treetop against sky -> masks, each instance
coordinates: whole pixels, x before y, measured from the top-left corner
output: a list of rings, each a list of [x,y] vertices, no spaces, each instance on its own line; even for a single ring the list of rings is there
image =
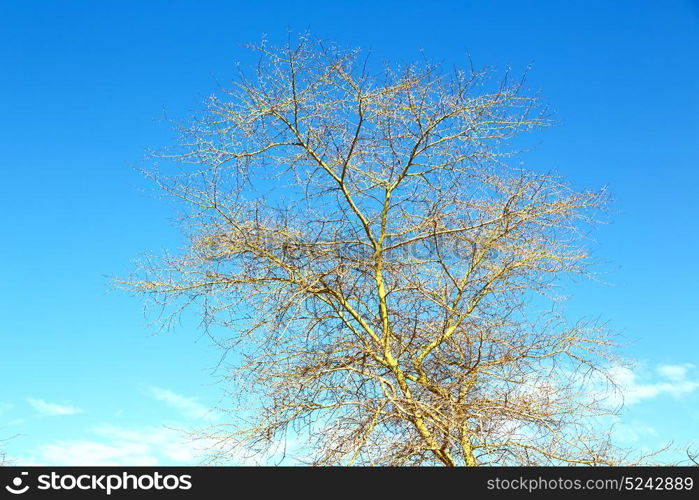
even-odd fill
[[[181,3],[129,2],[111,5],[76,2],[59,7],[48,2],[5,3],[0,9],[1,104],[5,143],[0,158],[7,188],[1,200],[6,243],[3,247],[2,330],[4,390],[0,396],[0,435],[8,455],[20,463],[171,464],[196,462],[206,439],[192,446],[174,429],[226,423],[232,403],[222,390],[221,351],[198,327],[201,318],[186,312],[173,331],[156,334],[153,309],[144,318],[140,299],[110,289],[108,276],[127,276],[141,252],[175,254],[187,244],[175,222],[181,207],[153,195],[153,186],[135,170],[152,167],[143,150],[159,150],[178,142],[169,122],[187,123],[220,88],[229,88],[239,68],[254,69],[259,58],[242,47],[266,34],[271,44],[284,46],[289,29],[370,51],[372,64],[433,60],[444,70],[492,67],[492,82],[526,73],[521,95],[535,96],[550,125],[514,137],[511,146],[524,152],[506,160],[509,168],[560,176],[571,193],[595,192],[605,185],[608,211],[585,245],[598,272],[593,280],[564,280],[556,292],[570,297],[564,306],[565,318],[594,320],[619,335],[622,356],[636,360],[635,366],[612,365],[610,376],[622,389],[626,406],[611,434],[617,444],[644,452],[672,440],[678,445],[690,444],[699,418],[699,373],[692,353],[697,352],[695,268],[691,265],[698,246],[691,204],[697,189],[697,96],[695,55],[699,46],[699,10],[693,1],[662,4],[651,2],[538,3],[534,6],[516,2],[370,3],[307,3],[302,10],[286,4]],[[300,212],[297,220],[285,219],[294,226],[311,221],[310,213]],[[501,260],[515,251],[511,244],[495,256]],[[225,329],[214,329],[213,338],[226,338]],[[386,235],[388,246],[400,241],[396,235]],[[424,259],[426,251],[400,254]],[[342,219],[354,230],[357,219]],[[408,191],[398,191],[399,199],[409,199]],[[386,228],[399,234],[400,223]],[[436,228],[451,227],[448,219]],[[426,285],[419,273],[412,278]]]

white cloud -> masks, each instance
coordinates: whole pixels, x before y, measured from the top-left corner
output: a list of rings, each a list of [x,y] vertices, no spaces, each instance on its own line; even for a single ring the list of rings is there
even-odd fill
[[[128,442],[113,443],[109,444],[95,441],[61,441],[39,447],[38,456],[33,462],[45,465],[56,466],[68,465],[73,466],[109,466],[132,465],[152,466],[158,464],[158,459],[150,454],[150,450],[148,446],[140,443]]]
[[[72,466],[119,466],[196,465],[201,463],[207,453],[216,443],[208,438],[192,439],[188,432],[154,425],[149,426],[127,427],[109,424],[104,424],[88,429],[89,434],[66,439],[51,440],[30,450],[21,457],[16,457],[14,462],[20,465]],[[175,409],[191,423],[192,420],[209,425],[219,416],[195,398],[183,396],[167,389],[151,386],[141,390],[145,394]],[[27,402],[41,415],[70,415],[82,412],[82,409],[73,406],[51,403],[41,399],[27,398]]]
[[[103,425],[94,429],[95,434],[121,442],[129,442],[142,443],[148,446],[154,454],[174,462],[180,462],[192,464],[198,462],[203,450],[201,444],[197,446],[187,436],[184,432],[174,429],[163,427],[153,427],[137,430],[110,425]]]
[[[184,433],[178,430],[155,426],[133,429],[105,424],[91,429],[94,439],[68,440],[61,440],[42,445],[33,450],[30,457],[16,459],[17,465],[72,466],[144,466],[167,465],[196,465],[200,463],[206,447],[210,444],[203,441],[195,443]]]
[[[648,438],[658,436],[657,430],[653,427],[643,422],[634,420],[628,423],[620,423],[616,424],[613,430],[614,436],[618,441],[623,443],[634,444],[642,441],[647,442]]]
[[[688,395],[699,388],[699,379],[689,378],[693,365],[689,364],[678,364],[676,365],[661,365],[657,367],[656,371],[660,378],[651,381],[648,377],[640,377],[637,373],[626,367],[617,367],[612,370],[612,377],[619,386],[624,402],[628,405],[663,395],[669,395],[677,398]]]
[[[32,398],[27,398],[26,401],[40,414],[44,416],[57,416],[78,414],[84,412],[79,408],[68,405],[63,405],[46,402],[45,400]]]
[[[673,365],[662,365],[658,366],[657,370],[660,376],[671,380],[678,381],[683,381],[686,377],[688,373],[694,366],[693,364],[689,363]]]
[[[219,417],[209,408],[197,401],[197,398],[182,396],[170,390],[152,386],[146,387],[146,393],[158,400],[163,402],[176,409],[184,416],[191,419],[200,420],[215,420]]]

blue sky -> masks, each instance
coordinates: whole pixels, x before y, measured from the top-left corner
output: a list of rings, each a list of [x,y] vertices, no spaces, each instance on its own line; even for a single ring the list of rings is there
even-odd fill
[[[173,332],[158,334],[146,321],[140,299],[110,289],[106,275],[126,275],[140,253],[178,247],[179,237],[172,207],[142,190],[148,185],[133,167],[144,166],[144,149],[166,145],[173,137],[162,116],[182,118],[199,109],[204,98],[233,76],[234,60],[249,60],[242,45],[267,33],[272,40],[285,40],[287,31],[311,30],[317,36],[372,50],[380,59],[412,59],[420,49],[431,58],[464,65],[467,51],[477,66],[511,67],[515,74],[532,65],[527,81],[555,111],[556,125],[534,136],[531,152],[520,158],[528,167],[558,171],[578,187],[608,186],[614,198],[611,222],[598,231],[595,255],[605,264],[607,285],[581,282],[570,287],[569,315],[602,317],[629,342],[623,353],[639,361],[636,369],[619,374],[631,403],[619,426],[618,439],[631,447],[649,447],[672,439],[679,446],[699,439],[699,328],[696,321],[699,241],[695,206],[699,188],[699,1],[494,1],[404,2],[378,1],[294,2],[260,1],[38,2],[0,2],[0,168],[2,173],[0,271],[0,438],[15,436],[5,446],[18,463],[169,464],[194,463],[198,454],[172,429],[222,420],[214,406],[225,405],[214,369],[220,353],[188,322]]]

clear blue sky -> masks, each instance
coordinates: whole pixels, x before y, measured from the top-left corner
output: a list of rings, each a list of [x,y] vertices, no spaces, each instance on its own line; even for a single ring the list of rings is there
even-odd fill
[[[218,354],[190,323],[171,333],[154,336],[143,315],[140,299],[109,290],[106,275],[125,275],[139,254],[178,245],[171,207],[141,190],[148,184],[131,167],[143,166],[144,148],[164,145],[173,137],[162,114],[182,118],[199,109],[203,99],[233,75],[233,61],[249,57],[240,45],[266,34],[273,40],[285,40],[287,30],[306,30],[346,45],[370,48],[380,58],[412,59],[421,48],[431,58],[464,65],[467,50],[477,66],[512,67],[516,74],[532,63],[528,81],[554,110],[558,125],[536,136],[534,151],[521,158],[532,168],[557,170],[577,186],[608,186],[615,199],[613,221],[598,232],[596,256],[605,263],[612,286],[586,283],[571,287],[570,316],[600,316],[632,342],[624,352],[640,362],[635,372],[622,374],[632,400],[617,437],[630,446],[650,446],[671,438],[679,445],[699,438],[699,329],[697,325],[699,236],[696,211],[699,183],[699,1],[462,1],[440,2],[342,1],[328,2],[258,1],[40,2],[0,2],[0,168],[2,173],[0,271],[0,438],[16,435],[6,446],[19,463],[191,463],[195,456],[163,425],[184,426],[221,417],[205,410],[220,401],[213,370]]]

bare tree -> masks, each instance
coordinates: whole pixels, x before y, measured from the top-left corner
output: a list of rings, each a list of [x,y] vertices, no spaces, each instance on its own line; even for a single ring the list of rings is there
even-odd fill
[[[11,460],[7,458],[7,453],[5,449],[5,445],[12,437],[8,438],[6,438],[0,439],[0,466],[4,466],[11,465]]]
[[[691,465],[695,466],[699,466],[699,452],[693,452],[690,447],[687,450],[687,455]]]
[[[509,166],[511,137],[548,122],[535,97],[525,95],[521,81],[493,81],[485,71],[443,69],[430,63],[374,65],[359,51],[348,51],[306,36],[283,47],[255,46],[260,61],[250,75],[242,70],[234,83],[211,98],[204,113],[180,128],[181,143],[159,157],[170,171],[149,171],[158,187],[184,203],[188,246],[181,255],[149,259],[127,285],[177,313],[189,305],[199,305],[205,327],[224,327],[230,334],[219,342],[230,351],[226,372],[237,398],[229,422],[209,432],[220,441],[222,455],[245,452],[263,456],[287,441],[312,464],[445,465],[534,464],[612,464],[620,460],[603,420],[618,409],[614,399],[605,397],[613,345],[605,332],[592,323],[565,323],[550,292],[562,277],[590,272],[584,231],[605,203],[604,191],[575,191],[556,176]]]

